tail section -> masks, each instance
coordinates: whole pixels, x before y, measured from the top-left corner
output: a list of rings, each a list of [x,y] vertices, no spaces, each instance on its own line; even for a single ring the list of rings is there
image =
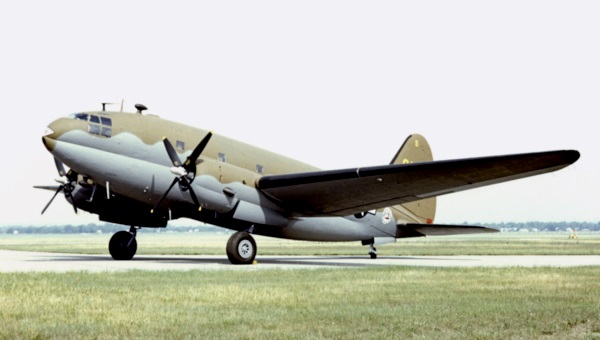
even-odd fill
[[[405,164],[434,161],[433,158],[430,146],[426,140],[422,135],[416,134],[411,134],[405,141],[398,151],[393,159],[390,164]]]
[[[432,224],[435,218],[436,204],[436,197],[425,199],[401,205],[397,205],[392,207],[393,214],[396,221],[402,223],[402,221],[409,223],[423,223]],[[431,149],[428,142],[422,135],[416,134],[411,134],[405,141],[392,160],[390,164],[407,164],[433,161],[433,157]]]

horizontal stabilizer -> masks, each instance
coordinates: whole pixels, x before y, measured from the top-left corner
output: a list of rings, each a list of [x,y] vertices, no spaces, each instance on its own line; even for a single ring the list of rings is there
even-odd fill
[[[396,237],[400,238],[405,237],[434,236],[466,234],[491,233],[499,232],[499,230],[497,229],[479,226],[457,225],[429,224],[414,224],[410,223],[403,225],[398,225]]]

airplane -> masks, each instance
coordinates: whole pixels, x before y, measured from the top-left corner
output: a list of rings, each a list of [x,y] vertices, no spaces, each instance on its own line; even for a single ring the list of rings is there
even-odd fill
[[[559,170],[577,161],[581,155],[575,150],[564,150],[474,158],[434,161],[429,144],[423,136],[413,133],[404,142],[389,164],[378,166],[325,170],[207,131],[144,113],[147,109],[143,104],[135,104],[136,112],[106,111],[104,104],[102,110],[74,113],[51,122],[42,139],[44,146],[53,155],[60,178],[58,186],[35,186],[55,193],[42,211],[42,215],[61,191],[76,213],[79,209],[98,215],[99,220],[130,226],[129,230],[118,231],[109,240],[109,252],[114,260],[132,260],[137,250],[136,233],[141,228],[165,228],[169,220],[185,217],[236,231],[227,241],[226,254],[231,264],[253,264],[257,253],[257,246],[252,234],[288,239],[312,241],[357,241],[369,247],[368,255],[373,259],[377,258],[376,246],[409,237],[496,232],[492,227],[434,224],[437,196],[444,195]]]

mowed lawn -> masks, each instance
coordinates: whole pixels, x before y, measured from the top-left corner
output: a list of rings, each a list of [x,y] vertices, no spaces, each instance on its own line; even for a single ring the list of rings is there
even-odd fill
[[[600,267],[556,268],[455,268],[372,267],[366,268],[301,270],[138,271],[119,273],[0,273],[0,338],[363,338],[575,338],[600,338]],[[580,254],[600,255],[600,238],[597,234],[579,235],[578,240],[569,240],[567,234],[539,234],[525,235],[516,233],[407,239],[379,247],[380,255]],[[109,235],[0,235],[0,249],[106,254]],[[140,233],[138,239],[138,254],[223,254],[228,235],[192,233],[188,234]],[[366,255],[367,248],[355,243],[325,243],[292,241],[256,237],[260,255]]]
[[[0,273],[0,338],[223,338],[329,338],[376,339],[399,338],[530,338],[581,339],[600,338],[600,267],[560,268],[438,268],[387,267],[383,268],[295,270],[151,272],[137,271],[121,273]]]
[[[383,256],[432,255],[600,255],[600,233],[579,234],[578,239],[568,239],[568,233],[498,233],[494,234],[464,235],[400,239],[396,243],[378,246],[378,253]],[[138,254],[154,255],[158,254],[181,255],[224,255],[228,235],[212,233],[172,233],[140,232],[137,237],[138,247]],[[111,236],[110,234],[55,235],[25,234],[15,235],[0,234],[0,249],[70,253],[97,254],[108,254],[108,242]],[[328,255],[367,255],[368,247],[361,246],[359,242],[346,242],[342,243],[294,241],[255,236],[258,248],[258,255]]]

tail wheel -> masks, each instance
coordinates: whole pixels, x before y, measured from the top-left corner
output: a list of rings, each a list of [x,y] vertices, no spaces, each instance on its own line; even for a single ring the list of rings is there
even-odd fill
[[[134,256],[137,250],[137,242],[134,234],[126,231],[119,231],[112,236],[109,242],[109,251],[111,255],[114,260],[131,260]]]
[[[257,251],[256,243],[252,236],[246,232],[237,232],[230,237],[227,243],[226,251],[229,261],[233,264],[253,264]]]
[[[377,250],[372,243],[370,246],[369,254],[371,259],[376,259],[377,257]]]

